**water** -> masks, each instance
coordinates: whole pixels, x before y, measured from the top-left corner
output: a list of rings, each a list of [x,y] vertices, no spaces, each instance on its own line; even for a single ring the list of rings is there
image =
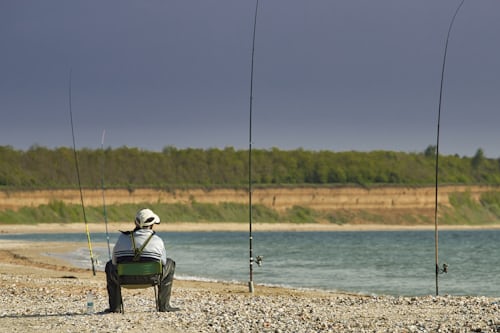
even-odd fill
[[[435,294],[435,272],[434,231],[372,231],[364,232],[253,232],[254,256],[264,256],[261,268],[254,263],[253,278],[255,285],[261,284],[369,294],[410,295],[424,295]],[[165,240],[168,256],[177,261],[176,278],[181,279],[239,282],[246,283],[249,279],[249,241],[247,232],[159,232],[160,236]],[[439,232],[439,262],[449,264],[449,273],[439,275],[439,294],[500,296],[500,263],[499,250],[500,230],[448,231]],[[83,246],[73,253],[59,255],[79,266],[89,268],[89,256],[85,234],[36,234],[20,235],[2,234],[0,239],[12,239],[38,241],[61,241],[80,242]],[[102,270],[108,258],[106,235],[102,234],[91,234],[95,258],[100,260],[97,268]],[[113,245],[119,233],[112,233],[109,238]]]

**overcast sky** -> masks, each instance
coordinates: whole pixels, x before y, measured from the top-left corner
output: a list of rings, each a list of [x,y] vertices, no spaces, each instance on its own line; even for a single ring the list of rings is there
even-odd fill
[[[69,73],[72,72],[72,107],[77,148],[100,148],[104,129],[106,148],[126,146],[158,151],[167,146],[202,148],[225,148],[247,149],[249,144],[249,120],[250,72],[254,0],[43,0],[1,0],[0,5],[0,144],[24,150],[34,145],[49,147],[72,146],[69,106]],[[386,150],[419,152],[436,143],[437,119],[442,60],[448,26],[460,0],[260,0],[256,31],[253,111],[253,147],[259,149],[271,148],[346,151]],[[500,158],[500,0],[466,0],[456,19],[449,42],[443,94],[440,149],[442,153],[472,156],[480,147],[488,157]]]

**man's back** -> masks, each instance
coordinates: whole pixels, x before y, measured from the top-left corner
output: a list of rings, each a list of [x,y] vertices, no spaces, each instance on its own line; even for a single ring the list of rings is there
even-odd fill
[[[135,242],[135,249],[140,250],[146,241],[147,243],[140,254],[141,260],[161,260],[162,264],[166,265],[166,253],[163,241],[160,237],[155,234],[153,230],[149,229],[138,229],[132,232],[122,232],[115,245],[113,251],[113,264],[124,261],[130,261],[135,257],[134,244]]]

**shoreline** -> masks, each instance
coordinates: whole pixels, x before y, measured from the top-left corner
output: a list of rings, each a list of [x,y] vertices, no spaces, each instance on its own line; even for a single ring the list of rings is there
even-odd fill
[[[354,231],[418,231],[435,230],[435,225],[398,225],[376,224],[347,224],[343,225],[316,223],[305,223],[301,224],[293,223],[252,223],[252,231],[257,232],[316,232],[327,231],[331,232]],[[0,234],[31,233],[85,233],[88,227],[89,233],[101,232],[105,232],[106,228],[104,223],[90,223],[86,226],[85,223],[43,223],[39,224],[0,224]],[[218,232],[222,231],[231,232],[243,232],[249,230],[249,225],[245,223],[232,223],[228,222],[216,223],[196,223],[164,223],[155,226],[155,230],[161,232]],[[438,230],[477,230],[500,229],[500,224],[487,224],[483,225],[439,225]],[[120,230],[129,230],[133,229],[134,224],[130,222],[114,223],[108,223],[108,228],[109,232],[117,232]]]
[[[183,310],[175,313],[159,313],[155,311],[153,288],[143,289],[123,290],[125,314],[103,314],[108,305],[105,272],[97,271],[94,277],[90,269],[72,267],[66,262],[44,254],[57,251],[64,252],[72,251],[80,245],[67,242],[40,243],[27,241],[1,241],[0,246],[0,282],[4,290],[0,295],[0,332],[145,332],[177,333],[182,332],[339,332],[385,331],[418,332],[454,332],[458,331],[497,332],[500,328],[500,303],[492,297],[450,296],[372,296],[348,293],[265,286],[256,284],[254,293],[250,293],[247,285],[234,283],[174,280],[171,303]],[[85,313],[86,296],[89,290],[93,291],[95,312],[92,316]]]

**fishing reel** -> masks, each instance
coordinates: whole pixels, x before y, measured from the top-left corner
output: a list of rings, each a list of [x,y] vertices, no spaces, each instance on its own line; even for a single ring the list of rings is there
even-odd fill
[[[263,260],[263,256],[257,256],[255,260],[255,261],[259,267],[262,265]]]
[[[92,259],[94,264],[96,265],[100,265],[101,263],[101,262],[98,255],[94,255],[94,258]]]
[[[437,265],[437,268],[438,274],[448,273],[448,266],[445,262],[442,267],[443,268],[439,268]]]

